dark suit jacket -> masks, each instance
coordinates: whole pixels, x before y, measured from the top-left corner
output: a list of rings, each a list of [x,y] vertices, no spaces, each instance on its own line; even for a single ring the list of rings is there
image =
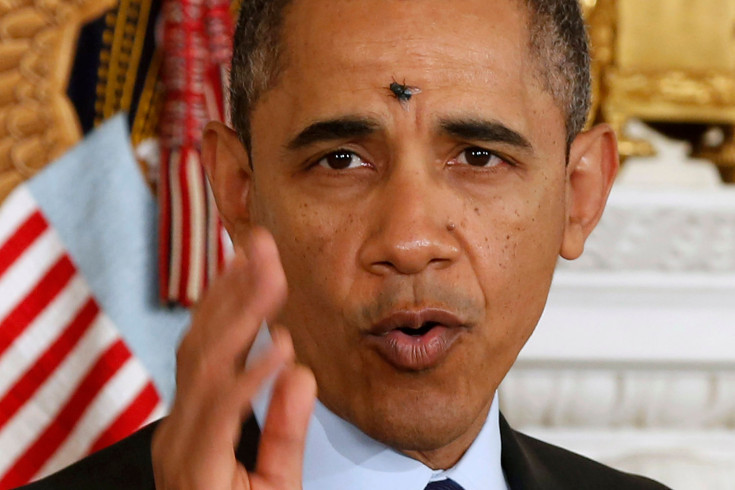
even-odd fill
[[[513,430],[500,415],[500,427],[502,446],[502,466],[511,490],[559,490],[563,489],[584,490],[661,490],[667,487],[645,478],[618,471],[576,454],[540,441]],[[93,489],[114,490],[155,489],[150,452],[151,437],[156,426],[155,422],[112,446],[90,456],[57,473],[23,488],[28,490]],[[246,468],[253,469],[260,432],[253,417],[243,426],[243,433],[237,456]]]

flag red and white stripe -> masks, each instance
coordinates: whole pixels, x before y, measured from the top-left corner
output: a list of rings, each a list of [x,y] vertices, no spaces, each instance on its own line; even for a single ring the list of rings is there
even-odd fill
[[[110,319],[100,308],[84,278],[80,274],[60,240],[26,187],[21,186],[8,197],[0,210],[0,490],[18,486],[57,470],[128,435],[143,425],[163,415],[165,407],[144,366],[133,356]]]

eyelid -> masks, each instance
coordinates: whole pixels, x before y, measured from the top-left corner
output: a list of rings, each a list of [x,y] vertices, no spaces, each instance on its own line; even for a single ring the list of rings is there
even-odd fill
[[[309,160],[309,163],[307,164],[307,168],[312,168],[318,166],[324,166],[320,164],[324,159],[331,155],[335,153],[348,153],[359,159],[364,164],[357,168],[373,165],[364,157],[357,151],[349,148],[343,147],[337,147],[320,153],[315,157]],[[328,165],[323,167],[330,169]],[[332,170],[341,170],[339,169],[331,169]],[[343,170],[349,170],[347,169],[340,169]]]
[[[476,149],[486,151],[503,162],[511,166],[518,166],[517,162],[512,158],[496,150],[491,149],[481,145],[469,143],[459,148],[459,150],[454,153],[455,155],[452,160],[458,159],[461,154],[469,150]]]

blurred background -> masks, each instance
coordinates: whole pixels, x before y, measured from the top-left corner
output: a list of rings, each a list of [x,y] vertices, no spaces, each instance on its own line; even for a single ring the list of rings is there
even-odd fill
[[[500,405],[510,422],[535,435],[626,470],[649,475],[676,489],[735,489],[735,237],[735,157],[733,135],[735,100],[735,1],[727,0],[591,0],[583,2],[593,53],[594,107],[590,120],[610,123],[618,135],[623,165],[599,227],[593,233],[580,260],[559,263],[546,311],[537,329],[501,388]]]
[[[209,119],[228,121],[225,87],[237,1],[219,0],[0,0],[0,485],[3,490],[43,476],[117,440],[165,413],[174,393],[175,346],[188,322],[188,311],[222,265],[229,249],[198,159],[202,125]],[[500,389],[501,409],[514,427],[622,469],[649,475],[676,489],[735,489],[735,0],[582,0],[593,52],[593,108],[588,123],[607,122],[618,134],[623,164],[607,210],[580,260],[560,262],[542,321]]]

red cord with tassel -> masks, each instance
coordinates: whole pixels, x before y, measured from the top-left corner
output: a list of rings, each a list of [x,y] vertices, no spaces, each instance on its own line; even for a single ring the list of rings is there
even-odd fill
[[[161,161],[159,179],[159,284],[161,299],[167,303],[179,303],[188,307],[197,301],[208,284],[222,267],[224,260],[224,236],[210,189],[200,162],[200,153],[203,127],[210,118],[229,122],[226,97],[233,28],[228,2],[224,0],[164,0],[162,9],[163,21],[163,54],[162,79],[165,89],[165,100],[161,117]]]

